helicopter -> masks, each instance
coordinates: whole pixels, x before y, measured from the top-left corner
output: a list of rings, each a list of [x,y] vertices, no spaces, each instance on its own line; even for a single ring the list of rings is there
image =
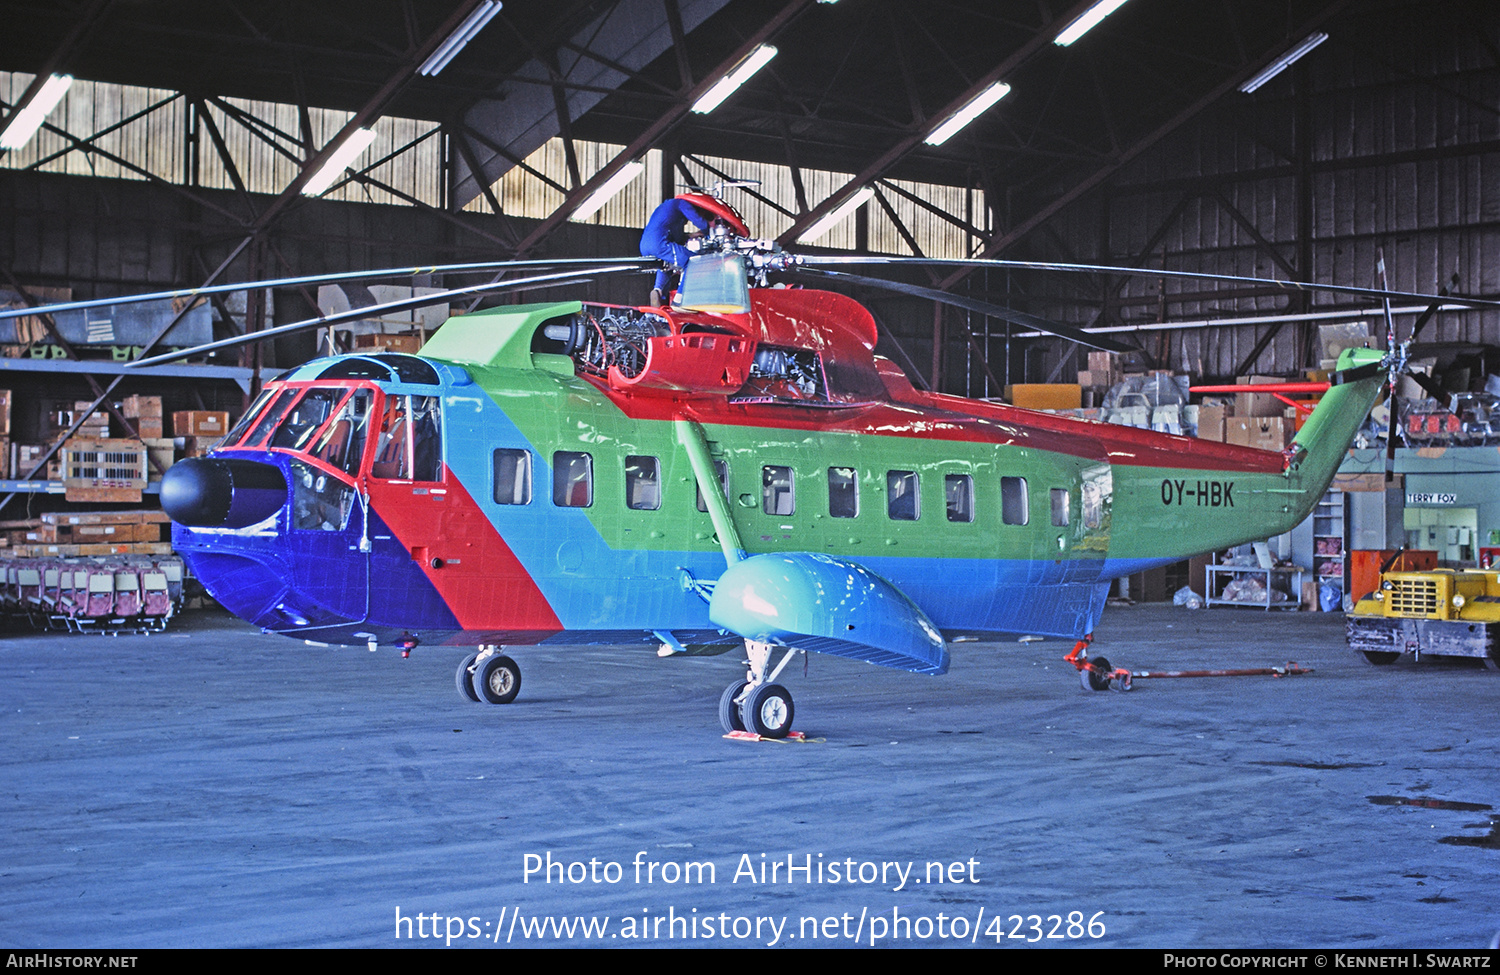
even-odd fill
[[[627,306],[571,300],[501,306],[450,317],[417,353],[347,354],[308,361],[274,378],[209,456],[177,462],[161,481],[161,504],[173,520],[173,546],[211,595],[235,615],[266,630],[313,643],[468,646],[454,681],[466,701],[509,704],[522,686],[516,655],[557,646],[638,643],[672,656],[745,652],[747,673],[724,689],[717,710],[724,731],[778,739],[792,732],[795,702],[779,677],[795,656],[814,651],[932,676],[948,671],[953,634],[1009,631],[1088,640],[1116,578],[1289,530],[1312,511],[1391,374],[1404,366],[1403,350],[1346,349],[1330,386],[1287,450],[1275,452],[1096,422],[916,389],[896,364],[874,353],[879,331],[870,312],[850,297],[786,280],[855,281],[941,299],[1108,349],[1110,340],[976,300],[832,269],[841,264],[902,260],[796,256],[754,237],[731,206],[708,194],[688,195],[715,219],[667,305]],[[660,267],[637,258],[614,261],[520,261],[409,270],[493,269],[527,276],[342,313],[347,318],[470,294],[502,292]],[[252,335],[253,340],[341,320],[329,315]],[[1394,292],[1270,282],[1389,298]],[[171,354],[176,359],[240,341],[244,337]],[[985,260],[995,266],[1080,268]]]

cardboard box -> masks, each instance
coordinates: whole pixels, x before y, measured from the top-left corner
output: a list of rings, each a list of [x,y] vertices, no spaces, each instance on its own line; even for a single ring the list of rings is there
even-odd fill
[[[142,441],[147,448],[150,462],[148,466],[147,476],[149,481],[159,481],[163,475],[173,464],[176,458],[175,440],[168,438],[148,438],[142,437]]]
[[[63,479],[67,488],[134,489],[137,495],[146,485],[146,447],[134,440],[73,437],[69,439],[60,452],[63,459]]]
[[[123,433],[143,440],[150,439],[161,439],[164,435],[164,422],[162,416],[127,417],[128,428]]]
[[[1237,394],[1235,398],[1234,413],[1235,417],[1281,417],[1287,405],[1271,394],[1248,394]],[[1238,377],[1237,384],[1246,385],[1287,382],[1284,378],[1263,376]]]
[[[0,389],[0,437],[8,438],[11,432],[11,417],[12,391],[8,389]]]
[[[37,466],[40,459],[50,448],[51,444],[13,444],[11,468],[14,479],[25,480]],[[53,480],[52,464],[49,464],[47,477]],[[53,463],[58,462],[54,456]]]
[[[1263,450],[1282,451],[1290,443],[1293,433],[1293,423],[1284,417],[1244,417],[1236,416],[1225,420],[1225,442]]]
[[[1082,405],[1082,387],[1076,384],[1019,384],[1006,387],[1005,396],[1013,405],[1029,409],[1048,410],[1058,410],[1079,409]]]
[[[179,411],[172,414],[172,429],[174,437],[222,438],[229,431],[229,414],[224,411]]]
[[[204,456],[211,447],[216,443],[219,438],[204,438],[188,436],[175,438],[174,443],[177,455],[182,458],[192,458]]]
[[[409,334],[392,335],[388,334],[359,334],[354,336],[354,350],[359,351],[386,351],[410,354],[416,354],[422,343],[420,336]]]
[[[1222,405],[1205,404],[1198,406],[1197,421],[1198,438],[1224,442],[1226,434],[1226,423],[1228,419],[1228,408]]]
[[[121,413],[128,418],[143,418],[154,417],[159,419],[163,417],[161,396],[132,395],[124,399],[120,405]]]

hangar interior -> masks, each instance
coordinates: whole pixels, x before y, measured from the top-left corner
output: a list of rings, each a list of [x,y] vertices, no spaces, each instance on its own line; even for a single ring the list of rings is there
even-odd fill
[[[553,4],[459,0],[198,3],[2,0],[6,39],[0,43],[0,301],[13,307],[350,270],[492,260],[634,255],[646,218],[664,198],[719,182],[754,234],[799,252],[1097,265],[1374,287],[1414,293],[1500,296],[1500,9],[1482,0],[1448,0],[1441,16],[1415,0],[1130,0],[1066,46],[1058,34],[1095,3],[861,0],[574,0]],[[855,286],[882,329],[879,349],[920,388],[1281,450],[1297,427],[1296,408],[1265,395],[1188,396],[1186,384],[1325,377],[1339,348],[1388,342],[1380,305],[1336,294],[1120,273],[937,265],[891,270],[896,277],[1107,335],[1131,347],[1114,357],[972,310]],[[333,349],[415,351],[447,313],[446,307],[296,334],[127,374],[121,363],[149,351],[233,337],[388,298],[394,290],[299,286],[234,291],[206,303],[168,302],[111,318],[34,316],[0,321],[0,381],[7,395],[1,519],[24,524],[47,512],[123,507],[124,497],[64,490],[52,449],[73,433],[140,442],[146,508],[162,467],[204,448],[245,410],[263,380]],[[1402,381],[1393,404],[1378,406],[1323,506],[1272,551],[1308,577],[1282,586],[1289,604],[1342,608],[1380,580],[1353,552],[1433,551],[1435,562],[1478,567],[1500,553],[1499,422],[1500,312],[1410,301],[1392,308],[1394,330],[1431,382]],[[565,295],[634,305],[645,300],[644,278],[527,291],[527,302]],[[1157,599],[1214,577],[1199,567],[1132,580],[1131,596]],[[482,273],[411,277],[391,287],[453,288],[484,281]],[[940,125],[988,92],[988,107],[937,145]],[[307,190],[332,158],[368,129],[319,193]],[[744,83],[709,111],[703,96],[740,73]],[[9,526],[10,554],[23,553],[34,525]],[[29,110],[40,124],[23,143],[13,133]],[[753,73],[741,70],[767,47],[773,56]]]

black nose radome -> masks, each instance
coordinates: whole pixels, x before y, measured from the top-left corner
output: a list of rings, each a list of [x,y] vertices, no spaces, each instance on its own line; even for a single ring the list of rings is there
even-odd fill
[[[177,463],[168,469],[161,482],[160,499],[163,510],[177,523],[192,527],[240,528],[260,522],[278,510],[286,502],[287,486],[283,473],[276,467],[255,461],[235,458],[190,458]]]

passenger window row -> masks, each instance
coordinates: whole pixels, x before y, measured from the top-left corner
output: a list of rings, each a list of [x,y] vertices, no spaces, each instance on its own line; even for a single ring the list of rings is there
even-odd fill
[[[586,452],[558,451],[553,454],[552,501],[558,507],[591,507],[594,501],[594,478],[591,454]],[[532,462],[530,450],[499,448],[493,451],[493,500],[500,505],[530,505],[532,498]],[[660,463],[656,456],[627,455],[624,466],[626,506],[632,510],[659,510],[662,502]],[[918,521],[922,516],[919,472],[904,470],[886,471],[886,515],[892,521]],[[790,466],[766,465],[762,467],[762,511],[781,518],[796,513],[795,474]],[[827,472],[828,514],[835,519],[853,519],[860,515],[859,474],[853,467],[828,467]],[[944,508],[947,522],[972,523],[976,515],[973,477],[967,474],[944,474]],[[1000,479],[1002,523],[1017,526],[1029,524],[1028,481],[1023,477],[1005,476]],[[1070,523],[1071,491],[1054,487],[1049,494],[1052,527],[1067,527]],[[714,461],[715,473],[726,498],[729,494],[727,462]],[[695,498],[698,512],[708,511],[700,488]],[[1097,527],[1097,519],[1088,518],[1091,527]]]

